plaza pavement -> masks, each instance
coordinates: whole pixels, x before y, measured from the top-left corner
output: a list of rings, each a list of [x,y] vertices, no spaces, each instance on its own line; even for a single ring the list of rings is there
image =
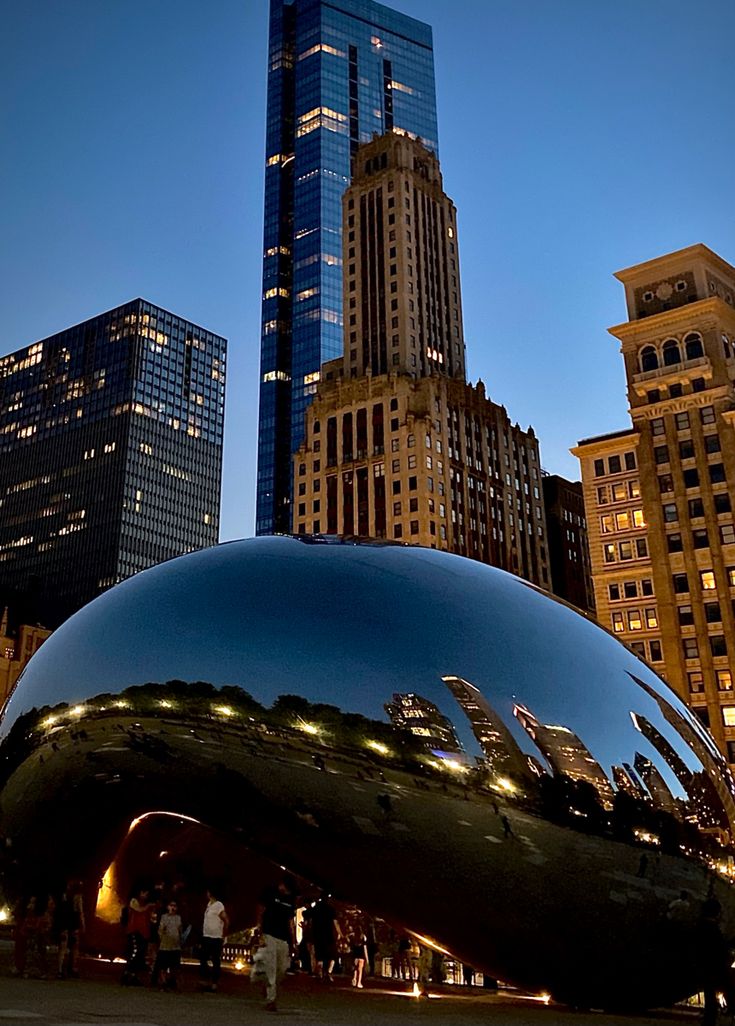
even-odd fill
[[[463,990],[449,986],[438,996],[423,1000],[408,996],[408,984],[382,979],[367,981],[364,991],[354,991],[347,980],[337,979],[331,986],[304,976],[287,977],[279,998],[279,1012],[265,1013],[260,988],[252,987],[245,976],[225,970],[218,994],[198,994],[195,967],[184,967],[181,993],[163,993],[145,988],[124,988],[119,985],[120,966],[88,960],[81,961],[82,979],[65,981],[14,978],[10,974],[10,960],[5,956],[0,964],[0,1026],[10,1022],[19,1026],[190,1026],[255,1026],[279,1022],[307,1026],[486,1026],[666,1026],[670,1024],[694,1025],[700,1017],[692,1011],[679,1009],[639,1017],[575,1011],[510,993],[493,994],[478,988]]]

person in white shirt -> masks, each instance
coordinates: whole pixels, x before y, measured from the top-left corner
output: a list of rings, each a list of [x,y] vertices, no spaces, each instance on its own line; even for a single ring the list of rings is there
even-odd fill
[[[223,903],[216,897],[216,893],[211,888],[206,891],[207,899],[207,905],[204,912],[200,958],[200,984],[203,989],[212,992],[216,991],[220,974],[221,958],[224,937],[229,924],[228,917]]]

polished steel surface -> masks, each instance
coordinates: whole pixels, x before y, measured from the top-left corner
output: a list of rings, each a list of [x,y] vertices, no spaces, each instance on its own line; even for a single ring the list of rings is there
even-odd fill
[[[62,626],[32,659],[0,721],[0,835],[5,838],[5,874],[41,873],[48,864],[101,877],[133,818],[155,810],[191,816],[372,913],[388,918],[500,978],[571,1000],[607,1004],[660,1004],[698,989],[697,910],[708,894],[722,902],[724,932],[735,933],[735,895],[731,884],[735,791],[729,770],[706,731],[660,678],[605,630],[517,578],[467,559],[413,547],[314,541],[280,537],[230,543],[171,561],[130,579],[103,595]],[[671,921],[667,908],[684,888],[692,897],[691,921]]]

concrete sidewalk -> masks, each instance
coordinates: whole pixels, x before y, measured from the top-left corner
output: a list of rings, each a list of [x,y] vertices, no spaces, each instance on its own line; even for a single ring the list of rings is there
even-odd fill
[[[32,1026],[202,1026],[260,1026],[265,1023],[292,1022],[312,1026],[410,1026],[415,1023],[442,1026],[586,1026],[587,1022],[598,1026],[661,1026],[666,1023],[696,1024],[698,1017],[693,1012],[680,1010],[641,1017],[575,1011],[511,993],[492,994],[482,990],[448,987],[428,1000],[410,997],[408,984],[387,980],[368,980],[363,991],[354,991],[344,979],[329,985],[305,976],[287,977],[282,988],[277,1013],[265,1013],[260,988],[251,986],[246,976],[230,971],[224,972],[218,994],[199,994],[194,967],[184,967],[181,993],[163,993],[146,988],[124,988],[119,984],[120,966],[83,959],[82,979],[69,981],[22,979],[11,977],[7,963],[0,968],[0,1022]]]

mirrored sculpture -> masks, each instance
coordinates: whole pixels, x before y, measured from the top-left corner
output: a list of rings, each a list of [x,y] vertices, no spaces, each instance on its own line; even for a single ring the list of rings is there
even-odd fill
[[[735,791],[730,773],[707,732],[663,681],[625,646],[578,612],[510,574],[446,553],[403,546],[275,537],[230,543],[168,562],[117,585],[66,622],[33,658],[5,707],[0,727],[0,818],[6,887],[59,870],[100,879],[134,819],[156,810],[189,817],[229,835],[241,845],[503,980],[578,1003],[662,1005],[700,988],[702,968],[697,949],[697,909],[709,895],[722,903],[724,933],[735,933],[732,849]],[[671,919],[668,908],[684,889],[691,895],[691,920]]]

